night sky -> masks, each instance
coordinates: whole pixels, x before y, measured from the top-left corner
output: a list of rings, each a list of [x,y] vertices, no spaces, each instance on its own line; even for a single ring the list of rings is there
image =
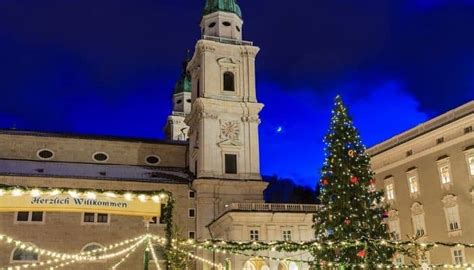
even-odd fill
[[[334,96],[339,93],[344,97],[367,145],[371,146],[426,120],[474,99],[474,0],[239,0],[245,18],[244,39],[253,41],[262,49],[257,58],[258,97],[266,106],[262,113],[261,138],[262,174],[291,178],[302,184],[314,187],[323,157],[323,137],[327,129]],[[171,109],[171,94],[187,49],[193,49],[200,32],[199,26],[204,0],[139,0],[127,1],[105,0],[0,0],[0,128],[135,137],[163,138],[162,128]]]

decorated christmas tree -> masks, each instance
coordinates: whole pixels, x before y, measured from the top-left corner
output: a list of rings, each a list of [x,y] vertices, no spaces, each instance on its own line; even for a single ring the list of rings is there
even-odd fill
[[[336,266],[340,269],[358,269],[362,263],[366,269],[375,269],[380,264],[390,264],[395,250],[380,243],[382,239],[387,240],[391,237],[383,220],[387,216],[386,208],[383,204],[383,193],[375,190],[375,178],[370,166],[370,158],[340,96],[336,96],[329,131],[325,138],[326,147],[325,152],[326,158],[322,170],[322,177],[320,181],[320,200],[323,207],[315,216],[314,226],[317,240],[322,243],[335,243],[331,245],[326,245],[321,248],[314,248],[313,253],[315,260],[315,268],[325,268],[329,266]]]

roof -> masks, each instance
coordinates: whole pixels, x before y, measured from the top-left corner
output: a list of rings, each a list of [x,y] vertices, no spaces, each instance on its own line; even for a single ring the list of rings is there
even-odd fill
[[[12,160],[0,159],[0,176],[23,176],[36,177],[71,178],[85,179],[106,180],[166,183],[189,183],[192,179],[192,175],[185,169],[179,168],[143,166],[121,165],[99,164],[69,163],[61,162]]]
[[[0,134],[23,136],[47,137],[66,138],[76,139],[93,140],[118,141],[126,142],[139,143],[161,144],[176,145],[186,145],[189,143],[185,141],[175,141],[158,139],[144,138],[125,137],[108,135],[98,135],[76,134],[69,133],[51,132],[34,131],[22,130],[4,129],[0,129]]]
[[[239,16],[240,17],[242,17],[242,13],[240,8],[236,1],[237,0],[207,0],[206,3],[204,11],[204,15],[207,15],[216,12],[221,11],[233,13]]]
[[[474,100],[467,103],[430,120],[402,133],[395,136],[390,139],[385,141],[370,148],[366,151],[372,156],[375,156],[400,145],[419,137],[453,122],[468,116],[474,113]]]

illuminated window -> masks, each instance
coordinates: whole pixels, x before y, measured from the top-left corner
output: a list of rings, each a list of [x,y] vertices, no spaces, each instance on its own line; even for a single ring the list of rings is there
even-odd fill
[[[468,158],[468,163],[469,171],[471,176],[474,176],[474,155],[469,157]]]
[[[437,161],[440,180],[440,181],[442,188],[446,189],[447,190],[452,186],[453,182],[450,165],[449,157],[445,156],[444,157]]]
[[[451,179],[449,170],[449,166],[444,166],[440,168],[441,180],[442,184],[446,184],[451,182]]]
[[[408,170],[407,174],[409,189],[411,198],[412,197],[416,197],[419,195],[420,191],[418,176],[417,170],[415,169],[413,169],[409,171]]]
[[[387,200],[391,201],[394,200],[395,200],[395,195],[394,184],[387,184],[386,187],[386,194]]]
[[[251,229],[253,230],[250,230],[250,240],[253,241],[259,241],[259,230],[255,229]]]

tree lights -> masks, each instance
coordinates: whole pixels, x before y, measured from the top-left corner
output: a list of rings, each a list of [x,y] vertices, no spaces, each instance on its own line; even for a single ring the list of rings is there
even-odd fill
[[[366,150],[340,96],[336,97],[329,131],[325,138],[326,147],[325,152],[326,156],[322,171],[322,178],[320,182],[321,194],[320,199],[323,206],[315,216],[314,226],[317,240],[322,242],[335,241],[349,241],[372,238],[377,239],[389,239],[390,235],[383,220],[386,209],[382,204],[383,194],[373,190],[374,175],[370,167],[370,157],[366,154]],[[326,262],[332,262],[343,265],[364,265],[371,269],[375,269],[379,265],[384,265],[390,262],[395,251],[391,246],[381,245],[379,241],[364,241],[364,246],[356,245],[337,246],[322,249],[314,248],[310,250],[316,261],[315,268],[326,266]]]

